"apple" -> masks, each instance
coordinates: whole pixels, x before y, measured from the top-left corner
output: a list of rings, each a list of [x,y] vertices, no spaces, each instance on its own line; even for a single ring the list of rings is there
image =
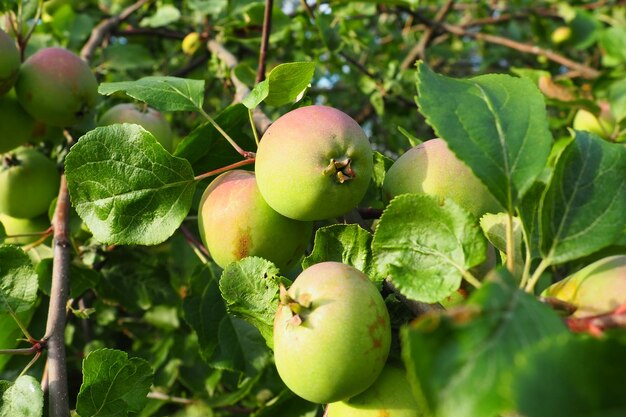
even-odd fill
[[[181,45],[183,53],[190,56],[194,54],[199,50],[202,44],[202,40],[200,34],[196,32],[191,32],[186,35],[183,40]]]
[[[408,193],[425,194],[441,198],[450,198],[478,218],[487,213],[497,213],[504,210],[482,182],[474,174],[470,168],[456,157],[450,150],[444,140],[437,138],[425,142],[410,149],[398,158],[388,171],[385,177],[383,188],[384,195],[389,201],[398,195]]]
[[[131,123],[140,125],[145,129],[150,132],[165,149],[170,152],[173,150],[173,135],[169,123],[160,112],[145,105],[138,105],[130,103],[124,103],[113,106],[102,115],[98,121],[98,125],[103,126],[119,123]]]
[[[598,103],[600,107],[601,111],[599,115],[596,115],[584,109],[578,110],[573,119],[573,127],[575,130],[586,131],[593,133],[605,139],[611,137],[616,125],[615,119],[612,115],[608,102],[603,101],[603,102]]]
[[[416,417],[423,416],[414,398],[404,369],[391,364],[387,364],[374,384],[364,392],[345,401],[335,402],[328,405],[325,416],[330,417]]]
[[[312,222],[303,222],[287,218],[274,211],[263,199],[258,189],[255,174],[248,171],[234,170],[222,174],[212,181],[203,193],[198,210],[198,219],[200,236],[214,261],[223,268],[232,263],[248,256],[258,256],[270,260],[283,272],[289,272],[302,257],[312,235]]]
[[[0,154],[4,153],[16,148],[30,140],[35,127],[35,120],[22,108],[13,92],[4,96],[0,97]]]
[[[47,216],[43,215],[30,219],[23,219],[11,217],[0,213],[0,222],[4,227],[6,234],[10,236],[13,236],[38,233],[46,231],[50,226],[50,222]],[[10,244],[23,245],[32,243],[38,240],[39,236],[33,235],[35,236],[24,236],[5,239],[4,243]]]
[[[344,400],[362,392],[371,386],[378,377],[388,357],[391,339],[390,319],[383,298],[374,284],[365,274],[353,267],[337,262],[322,262],[305,269],[296,279],[288,291],[281,289],[281,300],[275,316],[273,337],[276,368],[283,382],[298,396],[315,403],[329,403]]]
[[[22,65],[15,87],[19,101],[28,113],[36,119],[53,126],[64,127],[72,126],[84,121],[93,110],[97,102],[98,96],[98,84],[94,75],[87,64],[73,52],[63,48],[54,47],[40,50],[26,60]]]
[[[22,218],[32,218],[47,212],[52,201],[58,194],[60,182],[60,176],[55,163],[44,155],[35,149],[22,147],[3,155],[0,165],[0,213],[13,217]]]
[[[544,290],[542,296],[551,297],[576,305],[577,309],[573,314],[574,317],[583,317],[608,313],[626,303],[626,255],[615,255],[598,260]]]
[[[288,112],[273,123],[264,134],[257,150],[255,169],[260,192],[271,207],[286,217],[304,221],[326,219],[342,215],[355,208],[364,196],[369,184],[373,168],[373,155],[367,136],[357,122],[341,111],[328,106],[307,106]]]
[[[20,54],[15,42],[7,33],[0,29],[0,96],[5,94],[12,88],[18,76],[21,63]]]
[[[551,39],[552,43],[558,45],[565,42],[571,38],[572,34],[572,30],[570,27],[566,26],[560,26],[553,31],[551,35]]]

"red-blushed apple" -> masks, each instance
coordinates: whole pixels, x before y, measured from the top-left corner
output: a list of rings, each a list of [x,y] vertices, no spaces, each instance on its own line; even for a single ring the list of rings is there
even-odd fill
[[[577,306],[577,310],[573,313],[573,317],[582,317],[608,313],[625,304],[626,300],[626,255],[617,255],[601,259],[587,266],[544,290],[542,296],[553,297]]]
[[[21,63],[20,54],[15,42],[7,33],[0,29],[0,96],[1,96],[8,92],[13,86],[17,78]]]
[[[451,152],[444,140],[437,138],[425,142],[410,149],[398,158],[387,172],[383,186],[385,197],[389,200],[398,195],[408,193],[425,194],[441,198],[450,198],[478,218],[487,213],[497,213],[504,210],[487,188],[473,173],[469,167],[457,158],[455,154]]]
[[[21,147],[0,157],[0,213],[19,218],[32,218],[47,212],[52,201],[58,194],[60,182],[60,177],[56,163],[35,149]]]
[[[104,126],[119,123],[129,123],[138,124],[151,133],[157,140],[167,151],[171,152],[173,147],[173,136],[172,131],[168,122],[159,111],[145,105],[141,105],[129,103],[122,103],[112,107],[103,114],[98,121],[99,126]]]
[[[312,222],[303,222],[287,218],[274,211],[263,199],[258,189],[254,173],[241,170],[234,170],[222,174],[212,181],[203,194],[198,211],[199,233],[213,260],[223,268],[232,263],[248,256],[258,256],[270,260],[283,272],[291,270],[302,257],[312,234]]]
[[[362,392],[371,386],[378,377],[386,362],[390,348],[391,332],[389,315],[382,297],[375,285],[365,274],[353,267],[337,262],[322,262],[305,269],[296,279],[288,291],[281,289],[281,301],[275,316],[273,334],[275,361],[279,375],[287,386],[295,393],[306,400],[317,403],[331,403],[349,398]]]
[[[94,75],[88,65],[79,56],[64,48],[53,47],[39,50],[25,61],[22,65],[15,86],[18,99],[27,112],[36,119],[53,126],[66,127],[75,125],[83,121],[93,111],[98,99],[98,84]]]
[[[369,141],[365,133],[358,123],[342,111],[326,106],[307,106],[292,111],[282,116],[269,127],[261,139],[256,155],[255,171],[261,193],[269,205],[284,216],[299,220],[322,220],[342,215],[355,208],[364,196],[372,176],[373,164],[373,156]]]

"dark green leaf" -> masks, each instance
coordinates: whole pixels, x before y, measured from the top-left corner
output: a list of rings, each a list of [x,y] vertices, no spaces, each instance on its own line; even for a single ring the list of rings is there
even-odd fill
[[[466,305],[454,310],[424,317],[402,331],[403,355],[410,379],[425,414],[440,417],[493,417],[510,410],[511,405],[508,397],[507,386],[516,356],[520,353],[547,338],[567,331],[558,316],[549,308],[516,287],[514,279],[503,269],[475,292]]]
[[[452,79],[434,73],[421,62],[418,66],[418,102],[421,112],[438,135],[446,141],[453,152],[470,167],[503,206],[512,211],[543,170],[548,158],[552,142],[543,97],[531,80],[524,78],[515,78],[505,75],[484,75],[465,80]]]
[[[141,101],[145,102],[156,109],[162,111],[197,111],[202,108],[204,100],[204,80],[196,80],[186,79],[168,76],[148,76],[135,81],[130,81],[107,83],[102,83],[99,88],[99,93],[105,95],[110,95],[117,92],[124,92],[129,96]]]
[[[169,155],[149,132],[137,125],[118,124],[94,129],[83,136],[68,154],[65,163],[68,186],[73,204],[77,212],[98,240],[105,243],[154,245],[163,242],[172,235],[189,212],[195,188],[194,175],[188,161]]]
[[[332,261],[341,262],[352,266],[362,271],[372,279],[376,277],[370,248],[372,239],[372,234],[355,224],[345,225],[338,224],[320,228],[316,231],[314,247],[310,255],[303,259],[302,268],[305,269],[315,264],[328,261]]]
[[[29,257],[20,248],[10,245],[0,245],[0,314],[11,312],[17,313],[29,310],[35,303],[38,286],[37,277]]]
[[[83,294],[86,290],[95,288],[101,279],[101,275],[98,271],[85,267],[84,265],[70,264],[70,298],[76,298]],[[53,259],[49,258],[40,261],[35,268],[38,276],[39,288],[43,293],[49,296],[51,287],[53,264]]]
[[[81,416],[122,417],[128,416],[128,412],[137,412],[141,410],[146,402],[148,393],[153,380],[153,371],[145,360],[138,358],[128,358],[127,353],[118,350],[108,349],[101,349],[91,353],[83,360],[83,380],[77,400],[76,409]]]
[[[426,195],[405,194],[395,198],[384,211],[375,232],[372,245],[374,260],[378,273],[382,277],[389,277],[397,289],[408,298],[426,302],[437,302],[454,293],[460,286],[463,276],[469,269],[482,263],[486,256],[486,242],[473,216],[449,199],[441,201]]]
[[[626,162],[626,150],[623,146],[609,143],[588,132],[576,132],[575,140],[561,154],[552,179],[543,199],[540,223],[541,249],[542,255],[552,264],[561,263],[588,255],[613,243],[621,237],[626,226]]]
[[[17,378],[13,384],[6,381],[1,381],[0,390],[0,417],[38,417],[42,416],[44,399],[40,384],[36,379],[28,375],[24,375]]]

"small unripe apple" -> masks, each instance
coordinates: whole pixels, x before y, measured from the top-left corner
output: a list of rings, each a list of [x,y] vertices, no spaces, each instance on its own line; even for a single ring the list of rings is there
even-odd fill
[[[322,262],[305,269],[296,279],[288,291],[281,290],[281,301],[275,316],[273,337],[276,368],[283,382],[295,393],[306,400],[317,403],[329,403],[344,400],[362,392],[371,386],[381,373],[388,356],[391,339],[390,319],[383,298],[374,284],[365,274],[353,267],[337,262]]]
[[[38,233],[46,231],[50,226],[50,222],[48,218],[45,214],[31,219],[23,219],[11,217],[0,213],[0,222],[4,227],[6,234],[10,236],[13,236]],[[35,235],[31,236],[24,236],[9,238],[5,239],[5,243],[9,244],[24,245],[32,243],[38,240],[40,236]]]
[[[583,317],[608,313],[626,303],[626,255],[616,255],[598,260],[573,274],[547,288],[541,295],[548,297],[553,297],[577,306],[577,310],[573,313],[573,317]]]
[[[30,140],[35,126],[35,120],[22,108],[13,92],[10,93],[0,98],[0,154],[4,153],[16,148]]]
[[[283,272],[289,272],[302,257],[312,234],[312,223],[299,221],[287,218],[274,211],[263,199],[258,189],[254,173],[241,170],[234,170],[225,173],[214,179],[204,192],[198,210],[198,219],[200,236],[215,263],[224,268],[229,264],[249,256],[258,256],[270,260]]]
[[[404,369],[393,365],[387,364],[378,378],[370,388],[358,395],[344,401],[332,403],[328,405],[325,416],[331,417],[419,417],[423,415],[414,398]]]
[[[15,42],[7,33],[0,29],[0,96],[8,92],[13,86],[18,76],[21,63],[20,54]]]
[[[486,213],[497,213],[503,211],[502,207],[485,186],[474,174],[469,167],[457,158],[455,154],[451,152],[444,140],[437,138],[425,142],[410,149],[399,158],[387,172],[383,186],[385,197],[390,200],[397,195],[408,193],[425,194],[441,198],[450,198],[475,216],[480,217]]]
[[[192,33],[187,34],[183,40],[181,45],[183,53],[187,55],[192,55],[199,50],[202,44],[202,41],[199,33],[195,32],[190,32]]]
[[[0,162],[0,213],[19,218],[33,218],[48,211],[51,201],[58,195],[60,180],[60,176],[55,163],[37,150],[30,148],[19,148],[14,151],[3,155]]]
[[[566,26],[560,26],[553,31],[551,35],[551,39],[552,43],[558,45],[570,39],[572,35],[572,30],[570,27]]]
[[[614,118],[611,113],[610,108],[607,102],[601,102],[599,103],[601,110],[599,116],[596,115],[586,110],[582,109],[578,110],[573,121],[573,128],[576,130],[587,131],[595,134],[605,139],[610,137],[615,129],[616,123]]]
[[[18,99],[27,112],[36,119],[53,126],[66,127],[75,125],[85,120],[95,107],[98,97],[98,84],[94,75],[88,65],[79,57],[67,49],[54,47],[40,50],[30,57],[22,64],[15,87]]]
[[[366,134],[356,121],[341,111],[328,106],[309,106],[296,109],[282,116],[271,125],[264,134],[257,151],[255,167],[259,188],[264,198],[272,208],[285,216],[299,220],[322,220],[342,215],[355,208],[364,196],[372,176],[373,164],[373,154]]]
[[[98,125],[103,126],[119,123],[131,123],[140,125],[152,134],[163,147],[171,153],[173,145],[173,135],[169,123],[160,112],[147,106],[128,103],[122,103],[112,107],[103,114],[98,121]]]

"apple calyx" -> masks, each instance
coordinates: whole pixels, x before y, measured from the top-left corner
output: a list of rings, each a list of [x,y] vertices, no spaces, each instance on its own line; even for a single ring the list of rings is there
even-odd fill
[[[1,164],[2,168],[8,168],[21,165],[21,162],[15,154],[11,153],[7,153],[7,154],[2,155]]]
[[[280,304],[289,308],[293,316],[288,320],[288,324],[295,326],[301,325],[311,309],[311,303],[312,305],[310,294],[302,294],[296,299],[292,298],[288,293],[285,287],[281,283],[280,288]]]
[[[338,183],[342,184],[353,179],[357,176],[351,166],[351,159],[347,157],[339,160],[331,158],[328,166],[324,169],[323,173],[325,176],[329,176],[333,177]]]

